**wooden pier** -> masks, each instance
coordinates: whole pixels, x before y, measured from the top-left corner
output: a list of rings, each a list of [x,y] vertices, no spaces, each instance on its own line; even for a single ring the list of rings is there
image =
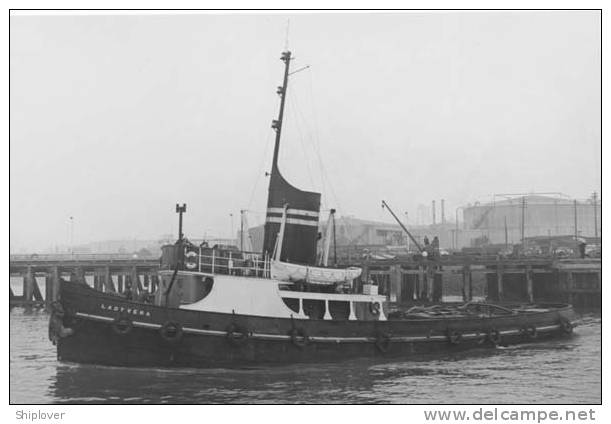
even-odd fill
[[[19,306],[43,306],[47,307],[58,298],[60,278],[84,282],[96,289],[105,292],[122,293],[136,299],[154,292],[158,284],[157,272],[159,267],[159,260],[155,258],[137,258],[127,255],[11,255],[9,265],[11,278],[16,277],[21,280],[23,289],[21,295],[16,295],[9,283],[10,295],[10,307]],[[39,284],[40,280],[44,281],[44,296]]]
[[[601,259],[576,259],[530,258],[509,259],[497,257],[451,256],[432,260],[393,259],[385,260],[363,260],[359,263],[351,264],[363,267],[363,275],[360,281],[372,281],[378,284],[380,292],[388,295],[391,302],[407,304],[422,302],[438,302],[446,295],[458,297],[465,301],[482,298],[497,302],[566,302],[580,308],[601,308]]]
[[[379,285],[380,294],[389,295],[390,302],[401,304],[436,302],[447,296],[454,296],[466,301],[476,298],[483,298],[497,302],[567,302],[581,308],[601,308],[601,259],[589,259],[519,258],[514,259],[467,256],[450,256],[433,260],[408,258],[383,260],[364,260],[349,264],[363,267],[363,273],[355,288],[360,291],[362,283],[372,280]],[[159,283],[157,273],[160,260],[152,258],[134,258],[127,255],[89,255],[71,256],[67,255],[25,256],[12,255],[10,259],[10,276],[20,278],[24,288],[21,295],[16,295],[10,287],[10,306],[48,306],[57,299],[60,278],[83,282],[100,291],[119,293],[138,299],[154,292]],[[37,282],[44,278],[44,296]]]

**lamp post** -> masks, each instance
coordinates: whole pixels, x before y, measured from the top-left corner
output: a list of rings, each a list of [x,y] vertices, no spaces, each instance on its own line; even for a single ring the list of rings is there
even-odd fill
[[[72,216],[69,217],[70,223],[70,253],[72,257],[74,254],[74,217]]]
[[[240,210],[240,251],[244,252],[244,216],[245,210]]]
[[[522,195],[521,204],[521,226],[522,248],[524,253],[526,250],[526,242],[525,225],[525,221],[526,217],[525,213],[526,205],[526,197]]]
[[[578,237],[578,224],[577,211],[577,207],[578,203],[576,199],[575,198],[573,202],[574,212],[574,236],[576,240]]]
[[[405,226],[407,227],[409,226],[408,213],[407,211],[404,212],[405,216]],[[410,240],[408,236],[407,238],[407,250],[409,253],[410,249]]]
[[[597,214],[597,194],[595,191],[592,196],[592,198],[594,209],[594,234],[596,238],[598,237],[598,233]]]

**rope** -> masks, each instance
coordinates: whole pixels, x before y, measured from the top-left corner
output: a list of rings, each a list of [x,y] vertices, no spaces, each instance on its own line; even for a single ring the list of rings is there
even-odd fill
[[[305,146],[303,134],[299,122],[298,109],[300,113],[300,111],[297,100],[295,93],[294,95],[293,93],[294,90],[289,92],[288,98],[289,102],[289,109],[293,115],[299,137],[300,142],[304,156],[306,166],[310,183],[313,188],[316,187],[313,180],[312,173],[310,167],[308,154]],[[293,108],[290,107],[293,104]]]
[[[331,192],[333,198],[337,207],[335,208],[339,211],[343,211],[337,195],[326,170],[322,157],[320,146],[320,140],[313,98],[313,86],[310,72],[309,84],[310,90],[310,102],[312,106],[312,112],[314,124],[314,131],[315,137],[311,137],[313,147],[318,160],[322,191],[322,209],[330,210],[328,195],[326,195],[327,191]],[[344,231],[345,236],[351,241],[352,237],[350,229],[344,220],[339,220],[340,226]],[[300,115],[301,119],[306,122],[302,109],[296,105],[295,109]],[[297,103],[297,99],[295,95],[295,103]]]
[[[326,170],[322,157],[320,145],[320,133],[319,129],[314,97],[313,79],[312,76],[313,72],[310,67],[309,78],[309,87],[310,101],[312,108],[312,119],[314,123],[314,143],[313,143],[318,160],[321,178],[321,184],[324,190],[328,186],[330,192],[334,201],[335,201],[337,211],[343,214],[344,208],[343,208]],[[342,227],[350,244],[354,241],[350,225],[346,225],[345,219],[339,220],[341,229]],[[326,190],[323,193],[324,199],[328,201],[328,199],[325,194]]]
[[[258,183],[261,178],[261,172],[266,159],[267,159],[267,153],[268,155],[270,136],[273,130],[269,129],[267,135],[264,147],[264,151],[259,165],[256,170],[256,175],[252,191],[246,209],[250,208],[254,199],[255,192],[258,185]]]

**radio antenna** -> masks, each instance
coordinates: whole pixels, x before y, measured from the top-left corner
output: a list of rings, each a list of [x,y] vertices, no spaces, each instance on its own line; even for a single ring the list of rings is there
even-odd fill
[[[288,51],[289,47],[289,33],[290,23],[290,19],[287,19],[286,27],[285,42],[284,50],[287,51]]]

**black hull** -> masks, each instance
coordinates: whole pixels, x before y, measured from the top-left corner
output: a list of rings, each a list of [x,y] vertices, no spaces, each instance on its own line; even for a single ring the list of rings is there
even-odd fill
[[[407,358],[411,355],[430,352],[458,351],[468,349],[523,343],[564,336],[570,333],[575,315],[570,306],[565,305],[543,312],[485,318],[364,321],[298,320],[203,312],[159,307],[130,301],[96,291],[82,284],[63,282],[61,295],[64,312],[63,327],[71,329],[72,334],[57,338],[57,358],[63,361],[120,366],[207,367],[237,367],[253,365],[336,361],[359,357],[386,358]],[[162,327],[169,322],[181,325],[180,335],[163,333]],[[130,326],[117,326],[117,319],[129,320]],[[527,328],[537,328],[535,334],[525,332]]]

